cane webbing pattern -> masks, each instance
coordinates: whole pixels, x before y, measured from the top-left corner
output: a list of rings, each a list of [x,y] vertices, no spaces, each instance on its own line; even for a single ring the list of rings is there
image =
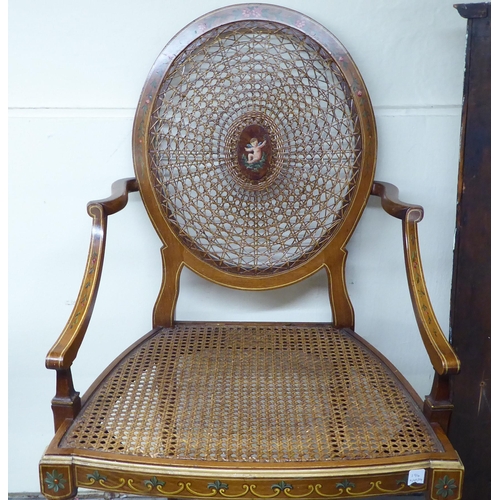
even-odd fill
[[[267,463],[327,461],[401,456],[442,450],[440,444],[417,406],[387,368],[351,335],[328,325],[208,324],[185,323],[155,333],[121,361],[93,394],[62,440],[60,447],[91,450],[169,459]]]
[[[255,275],[276,273],[300,264],[315,254],[332,237],[344,218],[359,179],[362,150],[360,125],[351,90],[337,62],[313,39],[291,27],[266,21],[248,20],[233,23],[208,31],[180,53],[167,71],[154,101],[149,130],[149,165],[157,199],[167,220],[182,242],[204,261],[230,272]],[[267,131],[271,152],[265,177],[255,180],[243,174],[238,162],[238,142],[244,129],[252,125],[261,127]]]

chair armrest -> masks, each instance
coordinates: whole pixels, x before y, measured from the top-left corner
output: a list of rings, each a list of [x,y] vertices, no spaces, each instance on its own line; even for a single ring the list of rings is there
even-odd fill
[[[397,187],[392,184],[384,182],[374,181],[371,192],[371,194],[380,197],[383,209],[389,214],[402,220],[408,218],[417,222],[423,219],[424,213],[423,207],[419,205],[410,204],[400,201],[398,197],[399,191]]]
[[[107,198],[100,200],[92,201],[87,204],[87,208],[89,215],[93,216],[91,212],[94,207],[102,207],[103,212],[106,216],[111,215],[123,209],[127,205],[129,193],[138,191],[139,189],[138,183],[136,178],[126,178],[124,179],[120,179],[114,182],[111,187],[112,194]]]
[[[46,360],[46,367],[50,369],[62,370],[69,369],[75,358],[85,335],[93,310],[101,276],[105,249],[107,222],[107,216],[120,210],[126,206],[128,199],[128,193],[138,191],[138,184],[135,178],[117,180],[112,186],[112,195],[106,199],[89,202],[87,206],[87,210],[92,219],[91,239],[85,272],[75,306],[63,331],[47,355]]]
[[[398,199],[398,188],[392,184],[374,181],[371,194],[381,198],[382,206],[387,213],[402,220],[405,263],[409,289],[414,312],[420,333],[434,369],[440,375],[458,373],[460,366],[460,361],[440,328],[431,304],[425,282],[419,247],[417,224],[423,217],[423,208],[418,205],[406,204]]]

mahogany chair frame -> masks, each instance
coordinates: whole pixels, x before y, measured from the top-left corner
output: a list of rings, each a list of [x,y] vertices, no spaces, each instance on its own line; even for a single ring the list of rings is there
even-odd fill
[[[426,288],[419,248],[417,226],[423,217],[423,207],[399,201],[397,188],[389,183],[374,181],[376,154],[376,130],[373,112],[366,87],[353,61],[343,46],[324,28],[314,21],[288,9],[254,4],[228,7],[202,17],[180,32],[167,46],[154,64],[140,98],[134,125],[133,142],[136,177],[115,181],[110,198],[89,202],[87,209],[92,219],[91,241],[84,276],[75,307],[62,333],[47,355],[46,367],[56,371],[57,389],[52,405],[56,435],[40,463],[41,488],[47,498],[63,500],[75,496],[78,485],[104,490],[180,498],[220,497],[235,498],[339,498],[425,491],[429,499],[461,498],[463,466],[446,436],[453,407],[450,392],[450,376],[459,372],[460,362],[438,324]],[[388,214],[402,221],[403,246],[409,291],[419,331],[435,372],[434,384],[424,403],[388,360],[370,346],[375,355],[394,371],[398,379],[419,404],[444,448],[441,453],[420,455],[415,459],[400,457],[389,463],[372,460],[360,460],[349,464],[321,463],[309,468],[297,464],[256,468],[241,464],[219,469],[194,461],[188,467],[178,468],[163,461],[140,457],[125,463],[122,457],[112,454],[107,462],[95,452],[80,456],[73,450],[61,450],[57,444],[100,383],[122,358],[117,358],[81,399],[74,387],[71,369],[89,324],[96,299],[103,267],[107,229],[107,217],[125,208],[130,193],[139,192],[162,242],[163,280],[153,313],[153,332],[175,326],[175,311],[181,271],[185,267],[213,282],[224,286],[247,290],[267,290],[291,285],[323,269],[327,272],[333,324],[368,345],[354,333],[354,314],[345,283],[346,245],[370,196],[380,197],[382,207]],[[166,73],[179,51],[198,40],[200,25],[206,30],[215,29],[235,21],[246,7],[249,21],[275,21],[299,31],[314,33],[314,39],[338,63],[351,90],[359,119],[363,148],[358,185],[345,216],[332,237],[302,263],[282,271],[243,275],[218,267],[188,247],[162,211],[152,177],[147,145],[155,99]],[[425,469],[425,484],[407,484],[408,470]],[[450,484],[454,487],[449,497],[443,493]],[[142,339],[126,351],[131,352],[141,343]]]

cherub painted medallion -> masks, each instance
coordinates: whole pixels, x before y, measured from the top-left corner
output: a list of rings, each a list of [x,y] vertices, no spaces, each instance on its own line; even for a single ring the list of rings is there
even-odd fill
[[[239,165],[243,174],[250,179],[255,180],[262,179],[268,173],[272,151],[269,136],[266,129],[258,125],[249,125],[242,131],[239,139],[237,152]]]

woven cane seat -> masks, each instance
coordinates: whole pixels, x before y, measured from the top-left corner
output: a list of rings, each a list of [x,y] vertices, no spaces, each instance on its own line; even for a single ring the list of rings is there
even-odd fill
[[[318,462],[392,457],[440,451],[442,447],[420,410],[391,371],[352,335],[326,324],[301,325],[189,324],[160,329],[124,358],[89,399],[84,409],[65,434],[60,447],[189,462],[193,460],[222,463],[255,463]]]
[[[245,4],[222,8],[193,21],[168,43],[153,65],[139,99],[132,136],[135,177],[115,182],[110,198],[89,203],[88,212],[93,221],[90,249],[80,292],[68,323],[46,358],[46,365],[57,372],[57,392],[52,402],[56,434],[40,462],[41,491],[51,500],[74,498],[80,486],[109,492],[173,498],[341,498],[425,492],[433,499],[461,497],[463,466],[445,434],[452,408],[449,398],[449,376],[459,371],[459,361],[436,321],[423,278],[416,226],[424,214],[420,206],[401,203],[394,186],[374,181],[377,144],[375,119],[368,92],[356,65],[342,44],[320,24],[292,10],[265,4]],[[405,263],[417,324],[437,376],[425,404],[392,364],[354,332],[354,312],[345,283],[346,246],[371,195],[380,196],[384,210],[403,221]],[[126,206],[129,194],[138,191],[161,243],[162,281],[152,316],[153,329],[112,363],[80,399],[70,372],[90,321],[102,273],[108,217]],[[294,284],[318,272],[326,273],[332,317],[328,323],[259,323],[244,323],[178,322],[175,315],[181,276],[185,267],[215,284],[247,291],[271,290]]]

